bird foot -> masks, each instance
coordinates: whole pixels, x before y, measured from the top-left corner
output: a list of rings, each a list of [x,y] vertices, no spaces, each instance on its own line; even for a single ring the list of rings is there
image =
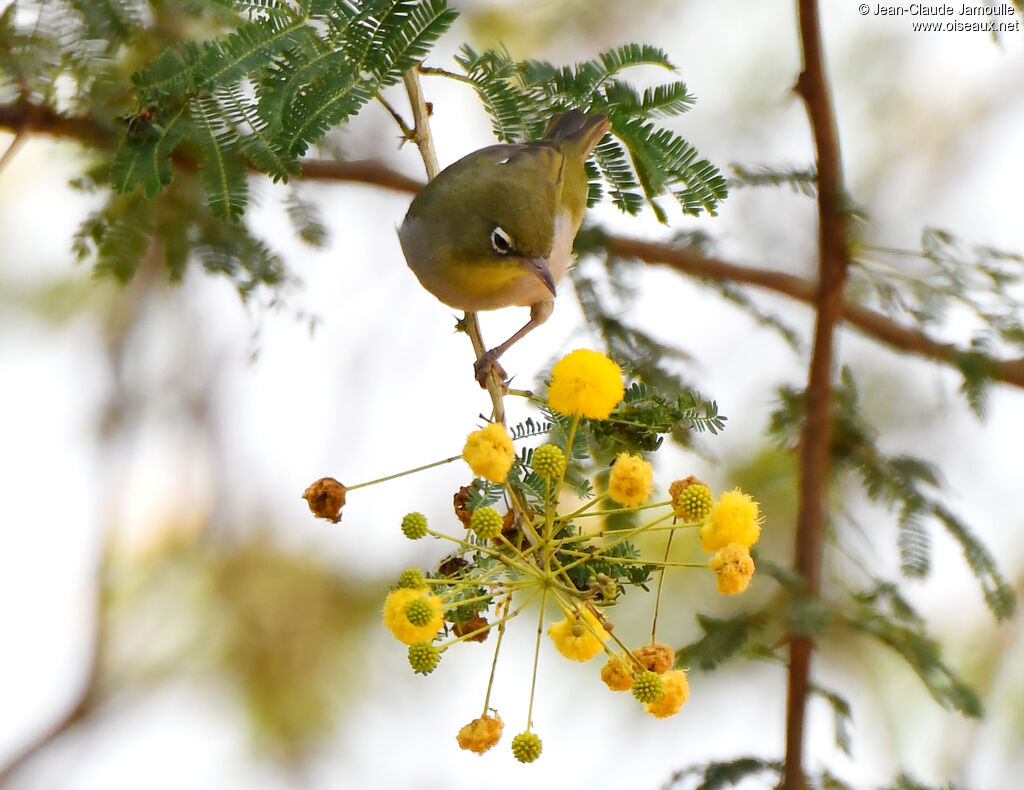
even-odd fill
[[[497,360],[497,356],[492,350],[484,353],[476,362],[474,366],[474,370],[475,378],[482,388],[487,389],[487,380],[492,371],[496,374],[498,380],[503,386],[507,379],[507,375]]]

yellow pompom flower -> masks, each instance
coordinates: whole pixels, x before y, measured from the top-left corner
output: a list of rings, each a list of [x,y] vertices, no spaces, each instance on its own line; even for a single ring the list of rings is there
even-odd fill
[[[475,475],[496,483],[504,483],[515,458],[515,451],[512,440],[504,426],[499,423],[493,423],[469,434],[461,456],[468,464]]]
[[[758,541],[760,533],[760,519],[758,502],[737,488],[730,492],[723,493],[715,504],[700,531],[701,544],[705,552],[712,553],[731,543],[736,543],[748,548]]]
[[[662,643],[652,643],[633,650],[633,655],[644,667],[659,674],[663,674],[672,668],[676,660],[675,650],[669,645]]]
[[[443,624],[442,604],[439,598],[422,589],[399,588],[389,593],[384,603],[383,622],[398,640],[408,645],[418,641],[431,641],[441,628]],[[406,611],[409,604],[423,599],[430,608],[430,619],[422,625],[414,625],[408,618]]]
[[[651,465],[640,456],[623,452],[619,454],[611,470],[608,488],[608,493],[611,499],[625,507],[635,507],[645,504],[649,498],[653,486]]]
[[[741,593],[746,589],[755,570],[755,566],[748,548],[738,543],[730,543],[718,551],[709,562],[709,566],[717,575],[717,588],[720,593],[728,595]]]
[[[624,391],[621,370],[617,364],[602,353],[580,348],[563,357],[551,370],[551,384],[548,391],[548,402],[551,408],[565,415],[578,415],[591,419],[607,419],[616,405],[623,399]]]
[[[602,651],[604,641],[610,636],[590,610],[583,610],[582,619],[587,625],[581,622],[579,617],[567,618],[551,625],[547,632],[560,653],[571,660],[586,662]]]
[[[626,691],[631,689],[633,684],[633,673],[620,657],[616,656],[612,656],[605,664],[602,668],[600,675],[603,682],[613,691]]]
[[[665,718],[676,714],[688,698],[689,688],[686,673],[682,670],[670,670],[661,675],[665,685],[665,691],[662,697],[655,702],[645,703],[645,711],[658,718]]]
[[[490,749],[499,741],[503,730],[503,722],[496,712],[493,716],[484,716],[476,719],[461,728],[457,736],[457,741],[461,749],[472,751],[478,754],[482,754]]]

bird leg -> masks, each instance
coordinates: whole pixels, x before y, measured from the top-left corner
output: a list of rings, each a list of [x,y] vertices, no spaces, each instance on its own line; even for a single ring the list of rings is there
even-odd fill
[[[486,388],[486,381],[489,374],[493,369],[503,383],[506,379],[506,373],[496,360],[514,344],[535,328],[543,323],[550,317],[554,305],[553,300],[546,300],[531,305],[530,312],[530,320],[520,329],[504,342],[482,354],[473,366],[476,379],[482,388]]]

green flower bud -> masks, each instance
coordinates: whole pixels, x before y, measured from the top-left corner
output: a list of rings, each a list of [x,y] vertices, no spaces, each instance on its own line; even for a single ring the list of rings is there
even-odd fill
[[[418,589],[424,589],[426,586],[425,577],[421,570],[417,568],[408,568],[399,575],[398,584],[399,588]]]
[[[424,537],[427,533],[427,520],[421,513],[413,512],[403,517],[401,527],[403,533],[408,539],[415,540]]]
[[[649,670],[645,670],[635,676],[632,689],[633,696],[639,701],[645,703],[653,703],[658,701],[665,693],[665,683],[661,676],[656,672]]]
[[[432,620],[434,616],[434,610],[425,598],[418,598],[406,604],[405,611],[406,618],[412,625],[420,627],[428,625]]]
[[[672,500],[675,515],[686,522],[691,523],[703,522],[709,515],[714,504],[713,494],[707,485],[691,476],[683,480],[674,482],[669,489]]]
[[[542,749],[542,744],[540,738],[535,734],[531,732],[524,732],[515,736],[512,741],[511,746],[513,754],[517,760],[523,763],[529,763],[534,761],[540,756]]]
[[[473,512],[470,523],[470,527],[477,536],[482,539],[490,539],[495,537],[501,533],[503,523],[503,519],[494,508],[488,507],[482,507]]]
[[[550,480],[559,479],[566,469],[566,459],[562,450],[554,444],[544,444],[536,449],[533,454],[532,463],[533,470],[541,477]]]
[[[408,650],[408,658],[410,665],[417,673],[426,675],[433,671],[436,667],[439,661],[440,653],[439,649],[431,643],[424,640],[420,640],[411,644]]]

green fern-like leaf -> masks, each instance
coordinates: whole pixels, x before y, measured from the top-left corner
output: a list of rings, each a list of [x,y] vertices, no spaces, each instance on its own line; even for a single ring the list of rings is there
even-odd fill
[[[632,215],[637,215],[644,205],[644,198],[638,191],[640,186],[635,177],[624,150],[619,142],[613,139],[606,139],[596,146],[594,154],[601,173],[611,186],[609,194],[614,205],[625,213]]]
[[[624,69],[632,66],[647,65],[659,66],[674,72],[675,68],[666,51],[656,46],[647,44],[630,43],[599,54],[598,59],[604,67],[608,75],[612,75]]]
[[[467,507],[471,510],[476,510],[480,508],[495,505],[501,498],[504,490],[503,486],[478,478],[474,480],[469,492]]]
[[[752,613],[743,613],[728,619],[719,619],[697,614],[697,621],[704,633],[702,638],[678,650],[676,664],[682,666],[695,666],[705,671],[713,670],[726,661],[738,655],[750,644],[757,632],[763,628],[766,622],[764,615]]]
[[[111,184],[116,192],[129,193],[140,184],[146,197],[151,198],[163,192],[172,179],[171,155],[181,139],[188,135],[190,129],[188,107],[182,104],[161,123],[152,123],[138,119],[131,119],[128,124],[145,124],[146,130],[131,129],[116,151],[111,167]],[[134,135],[140,135],[144,138],[141,142],[131,140]]]
[[[357,72],[366,72],[373,71],[379,74],[385,71],[376,64],[383,60],[383,40],[389,30],[394,28],[396,19],[400,21],[410,5],[410,0],[375,0],[371,2],[364,2],[359,5],[357,14],[353,20],[346,19],[346,33],[341,43]]]
[[[262,241],[252,235],[242,223],[223,220],[213,216],[212,211],[198,217],[194,231],[196,238],[192,249],[194,259],[210,273],[227,275],[233,282],[244,299],[259,286],[279,286],[284,278],[284,267],[281,258]]]
[[[630,84],[617,80],[610,80],[602,89],[602,102],[595,103],[594,108],[615,111],[620,114],[641,118],[652,117],[668,117],[680,115],[688,111],[695,103],[695,97],[689,93],[685,84],[678,81],[649,88],[641,95]]]
[[[299,172],[298,162],[281,151],[277,141],[272,138],[272,130],[269,123],[259,114],[255,103],[243,95],[240,85],[219,92],[221,111],[239,136],[238,142],[239,150],[254,168],[270,176],[274,181],[285,180]]]
[[[728,282],[724,281],[718,282],[706,281],[701,284],[713,290],[730,303],[738,307],[757,322],[759,326],[772,329],[795,351],[800,352],[803,346],[801,336],[792,326],[777,315],[764,311],[744,289],[739,288]],[[693,246],[693,244],[684,242],[682,246]]]
[[[552,428],[552,423],[546,421],[540,422],[536,421],[532,417],[528,417],[522,422],[517,424],[510,429],[510,435],[512,439],[519,440],[547,434]]]
[[[675,70],[665,51],[653,45],[632,43],[600,53],[596,58],[578,63],[573,66],[549,71],[534,66],[531,70],[534,84],[540,86],[539,76],[547,75],[547,88],[551,95],[564,95],[590,98],[608,81],[616,74],[630,67],[644,65],[659,66],[669,70]]]
[[[495,136],[503,142],[521,142],[532,139],[537,135],[540,114],[520,81],[521,70],[506,50],[488,50],[480,55],[468,45],[463,45],[455,59],[473,85],[491,120]]]
[[[698,779],[699,783],[695,785],[688,780],[685,786],[688,790],[721,790],[737,786],[745,779],[762,774],[767,774],[777,777],[781,777],[783,769],[782,763],[757,757],[742,757],[727,761],[715,761],[683,769],[674,773],[665,788],[670,788],[682,784],[685,780]],[[770,786],[769,782],[764,786]]]
[[[1011,617],[1016,607],[1015,595],[999,571],[995,561],[966,525],[943,502],[938,492],[942,481],[934,465],[912,456],[887,456],[879,450],[876,432],[866,421],[860,411],[859,398],[852,371],[844,367],[835,396],[834,414],[833,456],[838,469],[856,472],[869,498],[899,512],[899,541],[903,570],[910,575],[923,576],[930,568],[930,540],[925,528],[925,521],[937,520],[962,547],[966,561],[980,584],[987,604],[998,620]],[[793,390],[781,392],[781,405],[772,416],[772,432],[788,443],[795,441],[804,409],[804,394]]]
[[[291,189],[286,199],[285,206],[287,215],[296,233],[300,239],[311,247],[320,248],[326,246],[328,239],[328,231],[322,220],[317,204],[304,200],[296,189]]]
[[[595,157],[613,203],[626,213],[637,214],[646,201],[660,221],[667,222],[665,210],[655,201],[660,195],[672,195],[686,213],[714,212],[718,202],[727,195],[727,182],[713,165],[697,158],[696,150],[681,138],[650,123],[648,117],[677,115],[688,110],[695,103],[684,83],[677,81],[649,88],[642,95],[615,75],[632,66],[653,65],[675,70],[663,49],[647,45],[631,44],[599,54],[596,58],[560,68],[540,59],[515,62],[505,50],[489,50],[480,54],[465,46],[457,58],[492,119],[496,135],[503,141],[516,142],[535,138],[550,115],[571,108],[607,113],[612,121],[612,132],[628,148],[628,158],[620,143],[606,139],[595,152]],[[592,186],[589,197],[592,202],[598,197],[598,190]]]
[[[402,74],[422,59],[436,40],[447,31],[458,14],[447,8],[445,0],[423,0],[402,5],[402,14],[395,17],[402,21],[387,31],[382,43],[386,56],[382,68],[378,66],[377,77],[381,86],[386,86],[401,80]]]
[[[217,104],[210,96],[192,101],[192,114],[197,131],[196,141],[200,147],[200,179],[206,193],[210,209],[214,216],[236,220],[243,215],[248,199],[247,176],[245,162],[238,149],[237,138],[232,129],[223,125]]]
[[[295,49],[276,58],[257,87],[259,98],[258,110],[261,118],[272,131],[279,132],[289,119],[293,103],[301,91],[316,84],[328,74],[351,71],[346,52],[331,48],[331,42],[315,38],[309,48]]]
[[[540,509],[542,509],[546,500],[546,494],[548,483],[542,478],[534,472],[530,471],[519,479],[518,484],[527,494],[531,505],[536,506]]]
[[[964,396],[970,408],[979,419],[984,419],[988,412],[989,396],[996,366],[993,357],[987,351],[985,343],[976,339],[972,344],[971,350],[959,353],[954,361],[962,376],[961,392]]]
[[[687,142],[666,129],[657,129],[653,124],[612,114],[614,134],[625,141],[629,148],[638,177],[649,203],[653,205],[653,198],[665,191],[670,191],[686,214],[698,214],[704,209],[714,216],[718,201],[725,198],[728,193],[727,181],[714,166],[705,160],[697,160],[697,150]]]
[[[202,54],[202,50],[197,42],[188,41],[176,48],[166,50],[149,64],[132,75],[131,80],[142,106],[154,105],[163,102],[180,101],[192,91],[195,82],[194,69]]]
[[[852,723],[852,709],[848,700],[837,692],[828,689],[818,684],[811,684],[811,691],[819,696],[827,702],[833,711],[833,726],[836,744],[848,757],[852,757],[851,745],[852,741],[850,730]]]
[[[986,602],[998,620],[1007,620],[1015,614],[1017,606],[1016,594],[1012,586],[1003,578],[994,559],[984,545],[957,516],[941,504],[935,504],[934,514],[950,534],[961,546],[966,561],[977,579],[981,583]]]
[[[361,81],[356,81],[351,73],[330,74],[320,83],[299,98],[293,107],[292,128],[288,134],[285,150],[293,157],[298,157],[305,153],[309,145],[323,137],[327,130],[354,114],[373,97],[373,87]]]
[[[149,247],[153,218],[152,204],[137,194],[132,196],[115,198],[101,214],[101,224],[97,228],[97,252],[95,270],[97,274],[112,276],[123,284],[133,277]]]
[[[104,42],[107,48],[112,50],[129,38],[136,29],[142,25],[137,3],[120,0],[69,0],[69,4],[81,17],[90,40]]]
[[[901,518],[899,524],[898,544],[900,555],[901,570],[906,576],[922,578],[929,574],[931,566],[931,540],[926,525],[922,523],[917,513],[913,513]]]
[[[232,84],[256,68],[263,66],[277,54],[302,45],[308,45],[315,32],[302,17],[284,11],[267,14],[259,19],[243,24],[229,36],[208,46],[191,70],[197,90],[215,89]]]
[[[776,169],[767,167],[749,168],[735,163],[731,168],[733,175],[732,184],[741,187],[769,187],[788,186],[794,191],[812,197],[816,194],[817,186],[817,174],[813,167],[802,168]]]
[[[870,636],[898,652],[922,681],[935,700],[945,708],[953,708],[968,716],[979,718],[982,714],[982,703],[976,692],[942,661],[940,645],[927,635],[922,621],[891,585],[885,585],[859,597],[860,605],[854,613],[843,618],[854,629]],[[902,610],[895,620],[880,606],[888,601],[897,601]]]

